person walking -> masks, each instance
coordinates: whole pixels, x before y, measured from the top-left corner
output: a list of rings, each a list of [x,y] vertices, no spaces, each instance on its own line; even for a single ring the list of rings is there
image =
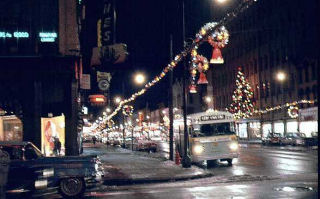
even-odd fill
[[[93,135],[92,139],[94,146],[96,142],[96,137],[94,136]]]

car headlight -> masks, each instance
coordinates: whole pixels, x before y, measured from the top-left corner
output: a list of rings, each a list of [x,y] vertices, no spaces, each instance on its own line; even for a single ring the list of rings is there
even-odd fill
[[[230,144],[229,147],[232,151],[234,151],[238,150],[239,146],[238,148],[238,143],[234,143],[234,142]]]
[[[193,146],[193,152],[196,154],[201,154],[203,151],[203,147],[200,145],[197,145]]]
[[[48,183],[48,181],[46,179],[42,180],[44,179],[40,180],[36,180],[35,183],[35,188],[37,189],[46,188]]]

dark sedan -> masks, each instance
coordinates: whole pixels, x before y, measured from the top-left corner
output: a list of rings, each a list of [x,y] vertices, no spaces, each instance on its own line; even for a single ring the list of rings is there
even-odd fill
[[[93,186],[102,181],[103,171],[101,167],[101,164],[97,156],[79,156],[57,157],[47,157],[43,156],[38,148],[29,142],[0,142],[0,147],[9,153],[11,151],[13,162],[12,160],[9,167],[16,167],[21,169],[26,168],[53,168],[53,176],[49,179],[53,181],[52,182],[51,186],[58,187],[59,192],[65,198],[78,198],[82,196],[85,191],[85,189]],[[20,177],[17,173],[18,176],[14,176],[15,179]]]

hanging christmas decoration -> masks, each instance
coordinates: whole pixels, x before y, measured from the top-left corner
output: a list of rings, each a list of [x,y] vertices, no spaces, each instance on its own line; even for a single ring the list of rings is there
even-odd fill
[[[236,86],[237,86],[232,96],[233,103],[230,106],[227,110],[228,111],[233,114],[234,118],[237,119],[241,119],[248,118],[252,115],[254,111],[254,107],[251,101],[253,97],[253,91],[247,80],[244,78],[244,74],[241,71],[241,67],[238,68],[238,73],[236,79]]]
[[[213,41],[218,42],[218,47],[222,47],[223,42],[227,42],[228,34],[221,33],[225,29],[223,25],[235,18],[237,15],[247,9],[252,4],[257,0],[243,0],[239,5],[233,12],[229,13],[222,19],[218,22],[211,22],[204,25],[197,34],[191,45],[186,46],[186,48],[179,54],[175,56],[174,60],[163,69],[160,74],[151,81],[145,84],[145,87],[140,91],[133,94],[127,99],[122,100],[119,104],[110,115],[108,115],[106,119],[107,121],[114,117],[121,109],[124,105],[133,101],[139,96],[143,95],[149,88],[153,86],[157,83],[163,78],[164,78],[169,71],[174,69],[180,61],[184,58],[190,53],[191,53],[193,49],[197,49],[199,45],[205,41],[207,41],[209,36],[213,36]],[[218,34],[212,35],[216,30]]]
[[[225,47],[228,43],[229,39],[229,34],[225,27],[224,26],[220,26],[222,27],[216,29],[208,38],[208,42],[210,43],[213,48],[212,57],[210,61],[210,63],[215,64],[223,64],[224,62],[224,58],[223,60],[222,54],[220,49]]]
[[[298,116],[299,108],[296,106],[290,106],[288,109],[288,115],[292,118],[297,118]]]
[[[191,84],[189,87],[189,92],[192,93],[197,93],[196,86],[195,84]]]
[[[126,116],[131,116],[133,113],[133,109],[134,111],[133,106],[129,105],[124,105],[122,109],[122,113]]]

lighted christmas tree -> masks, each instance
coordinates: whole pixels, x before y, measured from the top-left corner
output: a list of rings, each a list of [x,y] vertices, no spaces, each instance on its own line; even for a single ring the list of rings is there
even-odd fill
[[[252,115],[254,111],[254,107],[252,103],[253,93],[253,91],[249,83],[245,78],[243,73],[241,71],[241,67],[238,68],[238,73],[236,79],[236,88],[232,96],[233,103],[231,104],[229,108],[227,108],[228,111],[233,114],[235,119],[248,118]]]

